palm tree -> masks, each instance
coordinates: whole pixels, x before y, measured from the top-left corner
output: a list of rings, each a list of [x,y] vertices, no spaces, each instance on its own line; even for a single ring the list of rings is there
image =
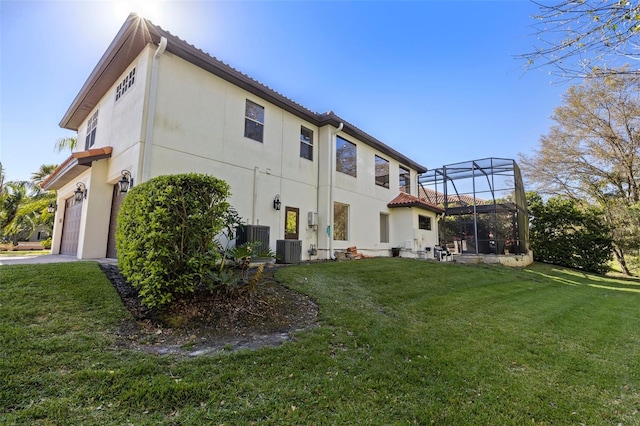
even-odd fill
[[[35,172],[31,174],[30,186],[34,196],[38,196],[42,194],[43,191],[41,187],[42,182],[58,167],[54,164],[44,164],[46,165],[41,165],[39,169]]]
[[[0,163],[0,194],[2,194],[3,190],[3,185],[5,176],[4,169],[1,162]]]
[[[70,152],[74,151],[77,145],[77,136],[72,136],[74,137],[66,137],[58,139],[56,143],[55,148],[56,152],[60,152],[64,150],[69,150]]]
[[[15,244],[17,244],[16,237],[17,239],[16,231],[18,227],[16,219],[21,206],[28,197],[27,190],[30,183],[26,181],[14,181],[5,183],[3,192],[0,195],[0,232],[5,236],[11,237]]]

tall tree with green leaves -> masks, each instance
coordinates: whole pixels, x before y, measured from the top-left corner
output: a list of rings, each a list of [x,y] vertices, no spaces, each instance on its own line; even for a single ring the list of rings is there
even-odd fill
[[[41,166],[37,171],[32,173],[30,181],[31,189],[34,193],[34,195],[38,195],[44,193],[41,185],[44,181],[58,166],[54,164],[46,164]]]
[[[530,243],[536,260],[596,273],[605,273],[608,269],[608,263],[611,258],[612,237],[609,227],[601,221],[602,214],[597,208],[580,206],[578,202],[567,198],[551,197],[545,202],[538,193],[530,192],[527,197],[531,225],[530,230]]]
[[[16,244],[21,240],[28,239],[37,228],[43,226],[46,231],[51,232],[53,227],[54,214],[48,212],[49,205],[56,202],[56,191],[43,191],[40,184],[56,167],[55,165],[41,165],[37,172],[32,173],[30,181],[12,181],[5,184],[3,190],[0,194],[0,235]]]
[[[640,201],[640,75],[616,74],[603,78],[588,78],[583,84],[571,87],[563,97],[563,105],[557,108],[552,118],[555,122],[548,134],[541,137],[539,148],[531,155],[519,155],[522,168],[531,188],[544,194],[567,197],[578,202],[600,206],[604,220],[612,229],[614,255],[624,273],[629,274],[625,259],[626,254],[640,247],[640,229],[636,209]]]
[[[519,55],[525,62],[526,68],[547,68],[560,79],[584,78],[590,76],[605,76],[615,74],[639,74],[638,60],[640,56],[640,3],[636,0],[565,0],[542,3],[533,0],[540,12],[533,16],[536,22],[533,27],[538,41],[531,52]],[[619,67],[630,63],[629,67],[623,68]]]

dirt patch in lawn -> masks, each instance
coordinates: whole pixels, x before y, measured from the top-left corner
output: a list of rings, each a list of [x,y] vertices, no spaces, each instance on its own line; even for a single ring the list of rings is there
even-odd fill
[[[293,333],[317,326],[318,306],[313,300],[278,283],[273,277],[274,271],[280,266],[272,266],[265,269],[260,280],[252,291],[242,291],[230,302],[229,298],[206,291],[198,291],[189,298],[174,304],[165,312],[147,309],[140,303],[137,290],[132,287],[120,273],[116,265],[104,264],[101,268],[120,296],[123,303],[134,317],[123,321],[118,330],[118,345],[157,354],[172,354],[184,356],[195,356],[242,349],[256,349],[267,346],[276,346],[292,338]]]

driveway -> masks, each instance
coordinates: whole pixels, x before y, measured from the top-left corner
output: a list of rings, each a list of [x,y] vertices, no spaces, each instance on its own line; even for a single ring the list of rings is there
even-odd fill
[[[100,263],[108,263],[113,264],[117,263],[117,259],[111,258],[81,259],[79,259],[74,256],[57,254],[55,255],[35,255],[13,256],[0,256],[0,265],[25,264],[52,263],[56,263],[80,261],[96,261]]]

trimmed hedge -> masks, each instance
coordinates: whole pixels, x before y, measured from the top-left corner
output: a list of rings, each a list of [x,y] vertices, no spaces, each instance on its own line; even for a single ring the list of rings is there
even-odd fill
[[[139,292],[143,303],[149,307],[159,307],[167,304],[179,296],[194,292],[196,286],[205,280],[220,258],[216,237],[225,227],[231,208],[227,200],[230,194],[228,183],[209,175],[190,173],[156,177],[131,189],[124,200],[119,213],[116,234],[116,247],[118,255],[118,267],[123,275]]]
[[[572,200],[558,197],[551,197],[546,202],[536,193],[532,192],[527,194],[528,206],[530,217],[530,242],[534,255],[534,260],[597,273],[604,273],[608,271],[608,264],[612,256],[612,246],[611,229],[605,222],[601,211],[591,207],[580,208],[576,202]]]

